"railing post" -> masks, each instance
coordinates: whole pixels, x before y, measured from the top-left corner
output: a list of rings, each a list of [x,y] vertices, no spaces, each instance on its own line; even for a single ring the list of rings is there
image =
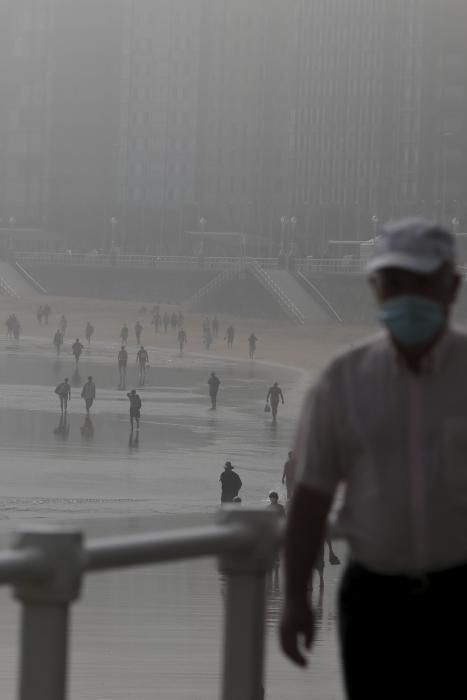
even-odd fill
[[[15,596],[22,604],[21,623],[21,645],[19,671],[18,700],[65,700],[67,691],[67,668],[68,646],[69,606],[79,596],[83,561],[82,535],[78,532],[64,529],[41,528],[27,530],[16,535],[14,546],[19,549],[34,549],[41,552],[50,569],[50,575],[44,580],[21,583],[15,587]]]
[[[222,691],[222,700],[261,700],[264,696],[263,674],[264,664],[265,610],[266,576],[273,566],[279,543],[279,522],[276,514],[270,511],[256,511],[233,507],[219,512],[220,523],[241,524],[252,530],[252,548],[246,552],[230,553],[220,557],[220,570],[225,576],[225,606],[224,649]]]

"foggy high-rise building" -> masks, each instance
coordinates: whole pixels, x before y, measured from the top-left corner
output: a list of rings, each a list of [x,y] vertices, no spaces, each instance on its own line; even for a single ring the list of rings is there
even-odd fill
[[[50,139],[49,106],[50,74],[50,59],[49,44],[53,29],[52,0],[24,0],[20,3],[13,0],[1,0],[0,5],[0,210],[1,226],[13,226],[17,223],[26,226],[40,226],[46,212],[47,192],[47,171]]]
[[[5,97],[0,104],[0,217],[44,224],[63,233],[73,246],[109,246],[112,239],[128,248],[178,252],[184,250],[182,231],[196,227],[203,216],[210,230],[246,232],[250,252],[275,255],[282,240],[289,246],[293,237],[298,254],[324,254],[328,239],[370,238],[378,220],[417,212],[463,225],[467,215],[464,203],[467,186],[466,90],[467,48],[463,35],[467,17],[467,4],[461,0],[317,0],[82,0],[1,0],[0,79]]]
[[[125,4],[120,113],[120,137],[118,179],[119,208],[122,212],[121,235],[148,242],[152,249],[177,251],[181,245],[181,232],[196,221],[198,208],[196,200],[195,177],[197,143],[201,28],[201,0],[137,0]]]

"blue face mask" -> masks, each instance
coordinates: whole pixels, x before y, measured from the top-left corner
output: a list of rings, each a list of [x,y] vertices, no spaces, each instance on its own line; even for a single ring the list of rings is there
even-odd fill
[[[421,345],[430,341],[442,330],[446,322],[446,316],[441,304],[421,296],[413,295],[407,295],[394,298],[383,303],[378,315],[379,320],[388,330],[393,337],[403,345],[408,346]]]

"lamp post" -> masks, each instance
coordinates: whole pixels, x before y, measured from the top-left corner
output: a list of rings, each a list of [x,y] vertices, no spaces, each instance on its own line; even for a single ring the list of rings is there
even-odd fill
[[[375,215],[373,215],[371,219],[372,226],[373,230],[373,239],[376,239],[378,233],[379,223],[379,218]]]
[[[115,244],[116,233],[118,224],[118,222],[117,218],[113,216],[110,220],[111,228],[111,248],[114,248]]]
[[[295,247],[295,236],[296,228],[298,221],[298,220],[296,216],[292,216],[290,220],[290,243],[291,249]]]
[[[457,217],[453,217],[451,221],[453,233],[454,233],[455,236],[458,232],[459,227],[460,223],[459,219]]]
[[[288,220],[285,216],[280,217],[281,229],[281,248],[283,248],[285,240],[286,228],[287,228]]]

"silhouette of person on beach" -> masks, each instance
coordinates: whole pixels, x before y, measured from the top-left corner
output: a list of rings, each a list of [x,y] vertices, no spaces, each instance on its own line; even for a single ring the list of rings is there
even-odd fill
[[[137,353],[136,362],[139,374],[139,386],[144,386],[146,375],[147,368],[149,367],[149,358],[147,350],[142,345]]]
[[[119,381],[119,389],[125,389],[126,377],[127,366],[128,360],[128,353],[124,346],[122,345],[120,350],[118,354]]]
[[[186,332],[183,327],[178,332],[178,337],[177,335],[179,345],[180,353],[181,355],[183,352],[184,347],[187,342],[187,336]]]
[[[84,348],[83,344],[80,341],[78,337],[73,344],[72,347],[72,354],[74,355],[75,359],[76,367],[78,366],[79,360],[81,355]]]
[[[120,338],[123,345],[126,345],[128,340],[129,332],[129,331],[128,327],[126,323],[124,323],[120,332]]]
[[[233,471],[234,467],[230,461],[227,461],[224,466],[224,470],[220,476],[221,488],[221,503],[232,503],[236,497],[237,497],[242,486],[242,482],[238,474]]]
[[[257,338],[254,333],[251,333],[249,337],[248,336],[249,354],[249,358],[250,360],[254,359],[254,357],[256,350]]]
[[[140,415],[142,404],[141,398],[137,393],[135,389],[132,389],[131,392],[127,393],[127,396],[130,402],[130,419],[131,431],[133,431],[134,423],[136,423],[136,429],[139,430],[140,426]]]
[[[267,405],[269,403],[271,407],[272,415],[272,420],[274,424],[277,419],[278,406],[280,400],[284,405],[284,399],[282,391],[276,381],[269,389],[267,394],[266,401]]]
[[[57,385],[54,392],[58,395],[60,402],[60,407],[62,415],[67,412],[68,402],[71,398],[71,389],[68,378],[65,378],[64,381]]]
[[[209,391],[209,395],[211,400],[211,410],[216,410],[217,404],[217,397],[219,389],[221,382],[215,373],[216,372],[212,372],[208,380]]]
[[[60,355],[61,346],[63,345],[64,340],[63,335],[60,329],[57,329],[57,330],[54,335],[53,341],[54,345],[56,348],[57,356]]]

